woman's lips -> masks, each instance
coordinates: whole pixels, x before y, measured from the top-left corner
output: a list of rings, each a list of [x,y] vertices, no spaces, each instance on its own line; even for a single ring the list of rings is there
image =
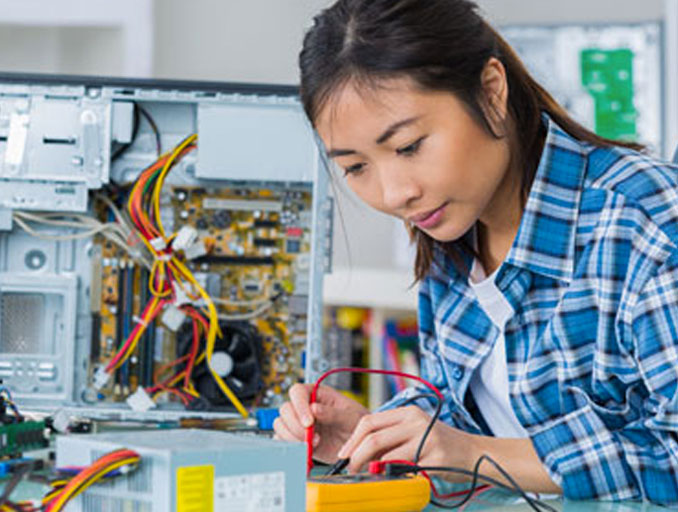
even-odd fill
[[[438,208],[432,211],[426,213],[411,217],[411,221],[418,227],[422,229],[430,229],[434,227],[441,221],[444,211],[444,210],[448,203],[446,202]]]

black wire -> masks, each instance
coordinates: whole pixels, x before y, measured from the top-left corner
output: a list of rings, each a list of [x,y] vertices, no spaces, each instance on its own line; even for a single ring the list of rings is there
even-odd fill
[[[132,146],[136,139],[139,129],[140,124],[139,109],[137,103],[134,103],[133,112],[133,128],[130,142],[121,145],[115,150],[111,156],[111,162],[115,161],[119,158]]]
[[[425,393],[417,395],[410,398],[400,405],[404,406],[423,398],[434,398],[437,402],[436,409],[421,439],[414,456],[413,462],[416,464],[419,462],[424,445],[441,413],[442,405],[442,401],[436,394],[430,393]]]
[[[158,158],[162,154],[161,137],[159,129],[155,121],[148,111],[142,107],[138,103],[134,103],[134,108],[133,112],[134,118],[134,124],[131,138],[131,142],[122,145],[112,153],[111,157],[111,161],[115,161],[119,158],[132,146],[136,139],[140,128],[140,115],[145,118],[153,131],[156,143],[156,150]]]
[[[324,476],[334,476],[338,474],[347,467],[350,461],[350,458],[346,458],[342,459],[339,459],[332,465],[328,469]]]
[[[462,468],[439,466],[416,466],[412,468],[415,472],[423,471],[427,471],[449,472],[471,476],[478,480],[481,480],[503,489],[519,493],[532,509],[538,512],[544,509],[550,512],[557,512],[554,508],[538,499],[531,498],[500,465],[487,455],[484,455],[479,458],[473,472]],[[507,485],[495,479],[482,474],[478,472],[480,464],[485,461],[491,462],[500,473],[511,485]]]
[[[525,492],[510,475],[495,461],[487,455],[482,455],[477,461],[472,472],[461,468],[440,468],[436,469],[424,468],[419,469],[435,471],[436,470],[454,472],[472,476],[472,485],[468,490],[468,494],[462,499],[456,503],[451,505],[442,503],[432,498],[430,501],[433,505],[447,509],[455,509],[467,503],[472,497],[477,488],[479,479],[489,482],[498,487],[519,493],[534,510],[541,512],[538,506],[551,512],[557,512],[553,508],[541,501],[530,497]],[[430,393],[424,393],[411,397],[400,405],[404,406],[423,398],[435,398],[437,403],[435,412],[424,433],[415,453],[414,464],[418,463],[425,443],[441,413],[442,405],[442,401],[436,394]],[[480,465],[485,461],[491,463],[499,472],[512,486],[507,486],[499,481],[483,475],[479,473]]]
[[[161,141],[160,132],[156,123],[152,116],[151,116],[147,110],[140,106],[138,106],[139,113],[146,119],[155,135],[157,156],[160,157],[162,153]]]
[[[467,495],[457,502],[452,504],[439,502],[433,498],[429,501],[434,505],[440,508],[447,509],[454,509],[458,508],[462,506],[472,499],[474,494],[477,490],[479,477],[481,476],[479,472],[479,467],[483,459],[479,459],[474,466],[472,483],[470,488],[466,490]]]
[[[6,505],[9,501],[9,498],[11,494],[21,481],[25,475],[29,473],[32,469],[33,465],[31,462],[27,464],[22,464],[15,466],[13,475],[9,482],[5,486],[2,495],[0,495],[0,506]]]

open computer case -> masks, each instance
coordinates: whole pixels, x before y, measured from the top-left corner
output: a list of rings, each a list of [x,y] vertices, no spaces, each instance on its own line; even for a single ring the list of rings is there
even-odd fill
[[[0,378],[23,407],[45,412],[63,411],[93,418],[159,420],[190,416],[230,417],[246,410],[278,406],[293,382],[313,379],[327,367],[321,347],[321,307],[322,275],[329,265],[332,205],[326,193],[328,177],[323,153],[303,113],[294,87],[64,76],[2,74],[0,78]]]

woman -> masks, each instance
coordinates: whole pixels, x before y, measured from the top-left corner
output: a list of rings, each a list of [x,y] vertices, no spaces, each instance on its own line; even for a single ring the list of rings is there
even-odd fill
[[[472,468],[482,453],[490,456],[510,472],[524,489],[535,492],[561,492],[568,498],[645,499],[664,504],[678,504],[678,179],[676,169],[637,152],[638,146],[601,139],[572,120],[530,76],[506,42],[477,13],[476,5],[465,0],[341,0],[320,14],[306,36],[300,58],[302,99],[307,115],[353,191],[370,206],[404,220],[417,246],[415,273],[420,282],[419,317],[422,376],[441,389],[447,401],[422,454],[421,464]],[[278,439],[303,440],[305,427],[316,422],[315,455],[326,463],[350,456],[349,470],[356,471],[372,459],[411,459],[433,407],[421,399],[416,406],[397,407],[420,390],[407,390],[374,414],[328,387],[321,388],[317,403],[309,408],[309,385],[295,385],[274,426]],[[492,467],[483,466],[483,474],[499,477]]]

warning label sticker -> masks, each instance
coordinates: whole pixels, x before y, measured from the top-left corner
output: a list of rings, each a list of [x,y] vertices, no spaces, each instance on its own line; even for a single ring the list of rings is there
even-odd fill
[[[193,466],[181,467],[177,469],[177,501],[177,512],[211,512],[214,510],[213,499],[214,467],[210,465],[203,466]]]

